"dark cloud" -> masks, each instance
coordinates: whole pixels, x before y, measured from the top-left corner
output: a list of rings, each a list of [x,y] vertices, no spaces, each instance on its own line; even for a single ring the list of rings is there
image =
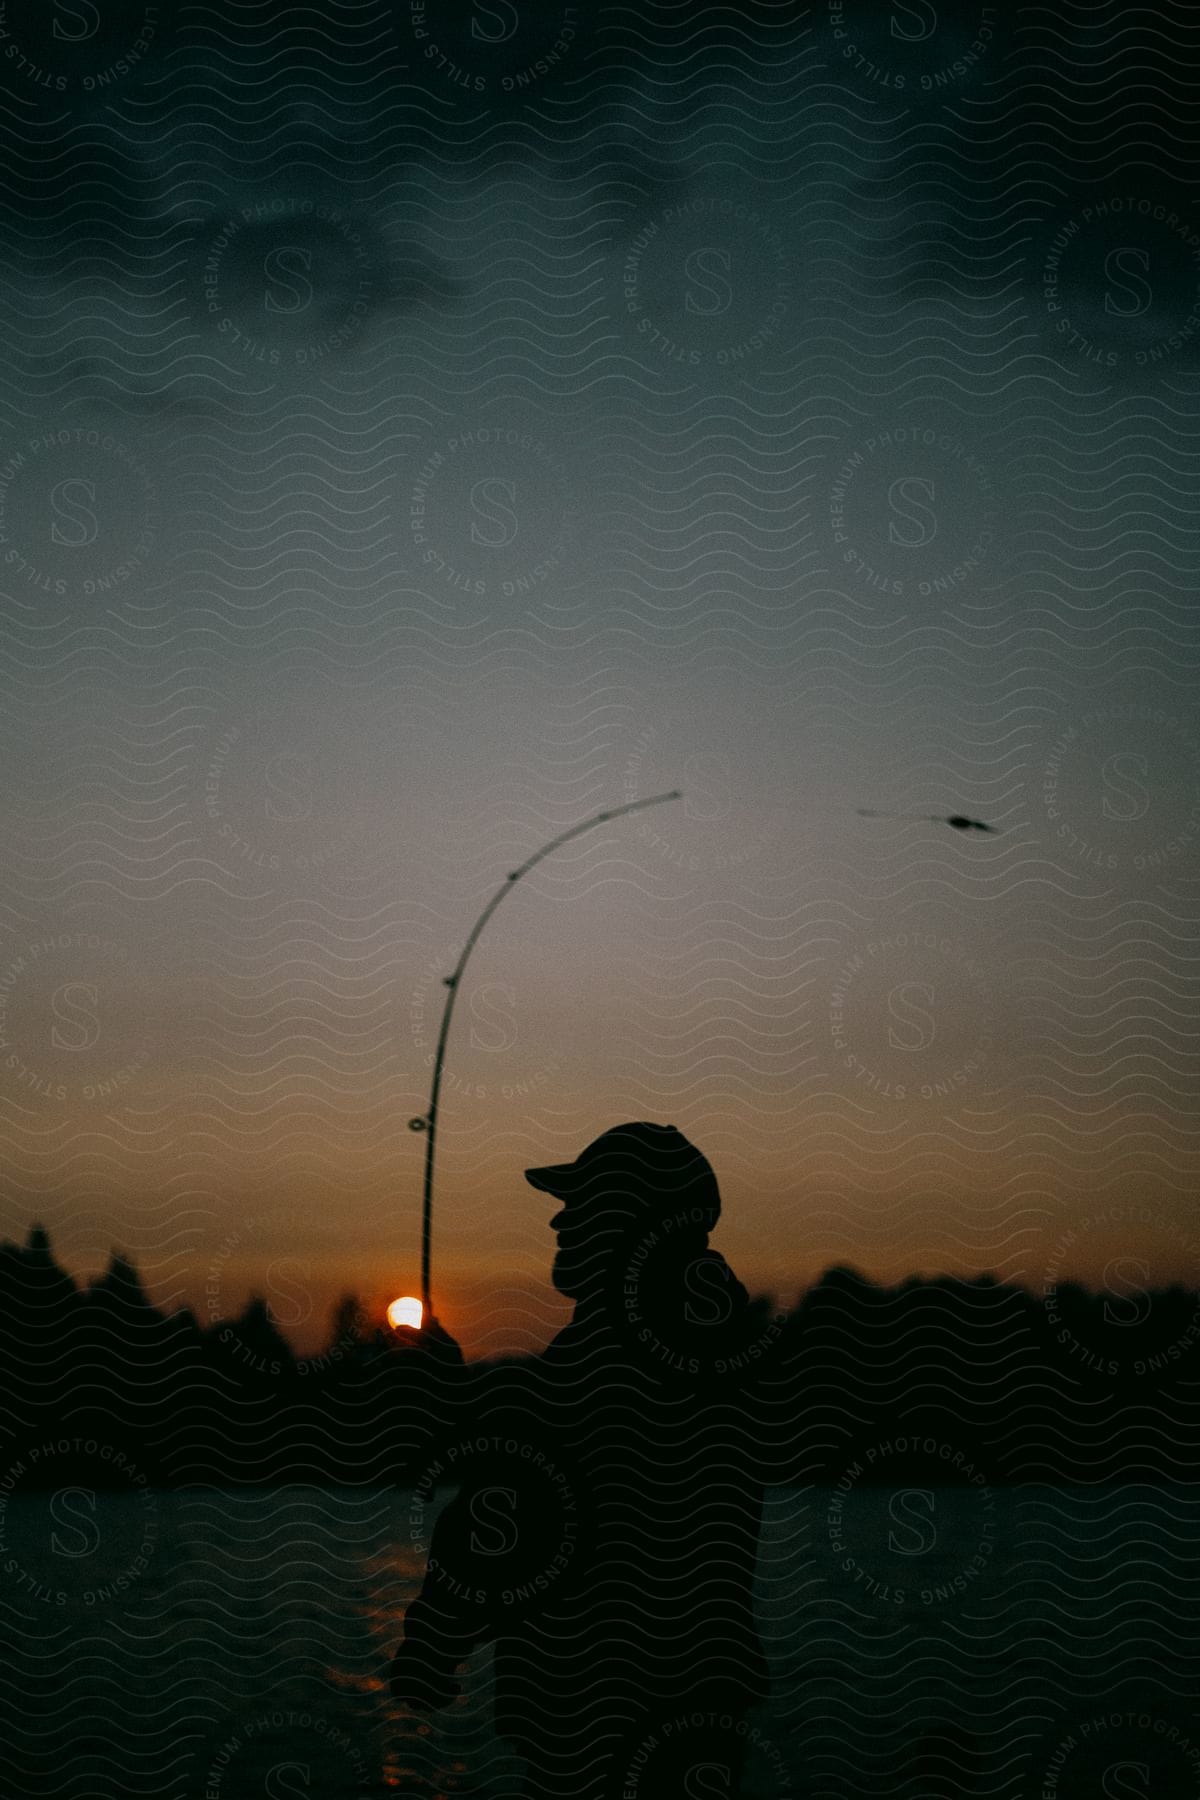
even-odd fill
[[[376,9],[324,0],[315,6],[192,11],[123,0],[61,13],[31,0],[0,6],[0,52],[10,102],[0,123],[8,182],[0,228],[7,265],[35,292],[42,277],[125,286],[133,311],[145,268],[175,232],[187,265],[227,217],[264,198],[338,207],[370,245],[372,315],[455,306],[468,296],[436,243],[390,241],[378,222],[392,204],[432,172],[470,184],[511,167],[582,187],[610,214],[614,241],[683,189],[688,148],[714,88],[745,113],[755,93],[783,97],[818,148],[838,138],[819,121],[865,107],[861,141],[842,178],[898,251],[896,286],[906,300],[989,293],[996,265],[1021,260],[1030,304],[1041,305],[1044,265],[1058,231],[1106,198],[1167,202],[1189,225],[1197,216],[1190,183],[1198,136],[1192,100],[1200,32],[1182,7],[1108,11],[1069,31],[1056,16],[964,1],[959,7],[882,7],[850,0],[839,9],[754,1],[685,18],[673,4],[628,8],[543,1],[454,8],[403,0]],[[1078,313],[1140,344],[1184,331],[1197,291],[1186,239],[1149,220],[1148,236],[1079,245],[1069,272]],[[1153,318],[1135,311],[1135,287],[1109,305],[1105,262],[1111,250],[1155,259]],[[330,306],[345,298],[334,267]]]

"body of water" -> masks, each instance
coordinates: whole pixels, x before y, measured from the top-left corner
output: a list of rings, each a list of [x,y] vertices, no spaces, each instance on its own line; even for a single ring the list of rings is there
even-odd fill
[[[893,1793],[921,1800],[959,1793],[1098,1800],[1106,1768],[1149,1769],[1157,1785],[1112,1790],[1159,1800],[1200,1793],[1200,1763],[1179,1735],[1196,1683],[1196,1495],[1165,1487],[891,1489],[850,1479],[836,1489],[770,1490],[760,1559],[758,1613],[773,1672],[774,1696],[758,1715],[746,1789],[753,1800],[789,1793],[836,1797]],[[403,1492],[299,1488],[264,1490],[12,1495],[5,1510],[0,1596],[6,1654],[0,1702],[11,1794],[133,1795],[230,1800],[279,1796],[350,1800],[400,1791],[507,1799],[518,1792],[524,1766],[490,1730],[490,1652],[470,1663],[461,1698],[424,1728],[395,1713],[385,1689],[388,1662],[423,1571]]]

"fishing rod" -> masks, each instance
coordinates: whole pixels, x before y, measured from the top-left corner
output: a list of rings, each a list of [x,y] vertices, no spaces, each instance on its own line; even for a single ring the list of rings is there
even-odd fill
[[[449,1034],[456,999],[467,962],[483,930],[498,906],[519,880],[549,855],[566,843],[600,825],[633,812],[682,798],[681,790],[673,791],[605,810],[555,837],[515,870],[509,873],[472,928],[453,972],[442,980],[448,991],[437,1041],[427,1113],[409,1119],[409,1129],[425,1133],[421,1278],[422,1318],[431,1313],[431,1239],[435,1160],[439,1103]],[[995,833],[997,828],[965,815],[919,815],[883,812],[864,808],[858,809],[860,816],[879,818],[908,818],[948,824],[954,829]]]
[[[558,848],[601,824],[642,809],[682,798],[680,790],[673,791],[603,811],[554,838],[508,876],[475,923],[452,973],[442,979],[448,991],[438,1036],[427,1113],[410,1119],[409,1129],[426,1133],[423,1202],[421,1284],[423,1318],[431,1314],[431,1235],[435,1153],[439,1102],[450,1026],[461,980],[471,953],[494,911],[522,877]]]

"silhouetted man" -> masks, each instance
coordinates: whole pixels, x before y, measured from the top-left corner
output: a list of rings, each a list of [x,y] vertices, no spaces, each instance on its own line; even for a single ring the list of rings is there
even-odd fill
[[[541,1800],[664,1800],[693,1793],[733,1800],[747,1747],[745,1714],[768,1693],[767,1667],[754,1621],[752,1592],[763,1495],[751,1378],[765,1343],[760,1315],[707,1237],[721,1210],[716,1178],[706,1159],[673,1127],[635,1122],[606,1131],[571,1164],[527,1170],[530,1183],[564,1203],[550,1222],[558,1237],[553,1284],[576,1302],[573,1318],[539,1359],[488,1371],[477,1382],[468,1426],[434,1463],[435,1474],[462,1484],[433,1529],[423,1590],[409,1609],[391,1677],[396,1699],[426,1711],[458,1692],[455,1671],[478,1644],[495,1641],[495,1727],[529,1762],[526,1793]],[[427,1499],[418,1488],[413,1503],[419,1519]]]

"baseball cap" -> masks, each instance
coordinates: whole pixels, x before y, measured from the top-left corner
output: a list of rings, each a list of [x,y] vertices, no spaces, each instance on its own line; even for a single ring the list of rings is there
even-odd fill
[[[525,1176],[532,1186],[562,1200],[568,1206],[578,1206],[614,1187],[653,1199],[700,1209],[700,1221],[712,1226],[720,1213],[720,1196],[715,1174],[706,1157],[674,1126],[645,1122],[632,1122],[608,1129],[588,1145],[573,1162],[526,1169]]]

